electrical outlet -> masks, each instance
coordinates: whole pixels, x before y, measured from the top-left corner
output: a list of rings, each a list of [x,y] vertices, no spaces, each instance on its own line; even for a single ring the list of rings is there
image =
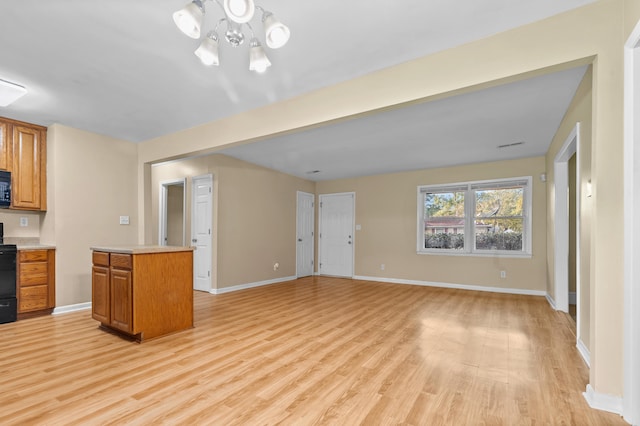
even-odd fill
[[[27,227],[28,225],[28,217],[20,217],[20,227]]]
[[[274,262],[273,269],[275,271],[277,271],[279,268],[279,264],[277,261],[275,264]]]
[[[385,265],[384,263],[380,265],[380,270],[384,271],[385,269]]]
[[[129,225],[129,216],[121,216],[120,215],[119,220],[120,225]]]
[[[505,279],[506,277],[506,271],[502,270],[501,272],[500,270],[500,277],[501,279]]]

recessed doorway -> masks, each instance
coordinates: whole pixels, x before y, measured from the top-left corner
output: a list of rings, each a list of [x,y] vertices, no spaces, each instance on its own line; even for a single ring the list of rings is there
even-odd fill
[[[186,221],[185,216],[186,207],[185,186],[186,178],[160,182],[160,197],[159,204],[160,208],[159,215],[159,239],[158,244],[164,246],[185,246],[185,240]]]

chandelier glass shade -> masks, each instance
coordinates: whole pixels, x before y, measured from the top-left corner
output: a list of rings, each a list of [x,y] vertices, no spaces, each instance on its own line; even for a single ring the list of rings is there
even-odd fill
[[[264,39],[267,46],[272,49],[280,48],[288,42],[290,35],[289,28],[276,19],[272,13],[255,4],[254,0],[221,0],[198,0],[193,0],[173,14],[173,20],[182,33],[190,37],[202,40],[194,53],[205,66],[219,65],[219,41],[218,30],[222,25],[226,26],[223,38],[231,45],[235,47],[242,45],[247,37],[246,32],[250,36],[249,59],[249,70],[261,73],[272,65],[254,31],[250,21],[255,17],[256,9],[262,12],[261,24],[264,32]],[[201,32],[206,14],[204,5],[205,1],[211,1],[219,6],[224,16],[218,20],[214,29],[208,32],[206,36],[201,39]]]

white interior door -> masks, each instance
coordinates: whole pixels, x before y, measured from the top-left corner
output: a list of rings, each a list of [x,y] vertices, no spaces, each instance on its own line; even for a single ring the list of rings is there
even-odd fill
[[[193,178],[192,185],[192,245],[196,248],[194,252],[194,290],[209,291],[211,290],[212,259],[212,175],[207,175]]]
[[[353,277],[354,233],[354,224],[355,194],[351,193],[333,194],[320,195],[319,252],[319,274],[347,277]]]
[[[297,192],[297,211],[296,234],[297,241],[296,244],[296,273],[297,277],[303,277],[313,275],[314,265],[314,195],[309,193]]]

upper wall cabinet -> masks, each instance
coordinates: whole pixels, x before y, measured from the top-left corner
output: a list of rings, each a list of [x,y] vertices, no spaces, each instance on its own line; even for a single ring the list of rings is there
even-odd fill
[[[46,211],[46,128],[44,127],[2,118],[0,118],[0,132],[2,139],[0,146],[0,169],[10,170],[12,174],[12,194],[11,209]]]
[[[11,145],[9,137],[10,134],[9,131],[10,124],[4,121],[0,121],[0,170],[10,170],[12,165],[11,150]]]

